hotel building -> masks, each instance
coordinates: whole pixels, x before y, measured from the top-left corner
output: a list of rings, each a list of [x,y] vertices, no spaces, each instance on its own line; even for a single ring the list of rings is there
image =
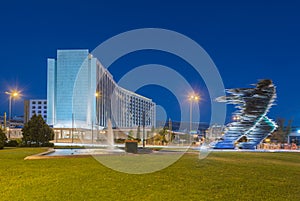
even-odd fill
[[[107,127],[108,119],[111,119],[113,126],[120,129],[125,128],[129,129],[144,125],[149,128],[155,125],[155,104],[152,100],[125,89],[117,85],[112,76],[107,69],[103,67],[99,60],[91,55],[88,50],[57,50],[57,59],[48,59],[47,96],[47,123],[55,128],[66,129],[74,128],[83,130],[90,129],[95,126],[100,130]]]

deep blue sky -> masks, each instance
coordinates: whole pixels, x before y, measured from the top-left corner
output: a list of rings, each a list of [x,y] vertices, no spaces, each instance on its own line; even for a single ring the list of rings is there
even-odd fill
[[[8,110],[8,97],[3,93],[13,86],[17,86],[23,90],[24,95],[23,99],[36,98],[46,98],[46,58],[51,57],[56,57],[56,49],[85,48],[92,50],[105,40],[119,33],[133,29],[151,27],[169,29],[182,33],[199,43],[209,54],[218,68],[226,88],[246,87],[262,78],[271,78],[277,87],[278,93],[277,105],[272,108],[268,116],[275,119],[281,117],[294,119],[294,125],[300,125],[300,94],[299,90],[300,54],[300,5],[296,0],[272,1],[253,0],[249,1],[216,0],[204,1],[155,1],[104,1],[100,0],[90,1],[65,1],[61,0],[41,1],[1,1],[0,6],[0,62],[1,67],[0,78],[0,114]],[[146,52],[144,56],[135,55],[129,55],[127,59],[119,60],[119,65],[132,66],[143,63],[141,58],[151,61],[151,58],[163,64],[166,59],[162,58],[163,54],[155,54],[151,56]],[[203,100],[200,107],[203,112],[200,119],[204,121],[209,120],[209,101]],[[142,93],[156,100],[162,99],[163,90],[157,90],[157,94],[148,95],[145,88]],[[14,104],[14,114],[22,114],[23,101],[19,101]],[[201,91],[205,91],[205,86],[201,86],[201,81],[191,78],[192,85]],[[176,120],[176,101],[168,100],[175,104],[169,115]],[[111,72],[117,79],[121,72]],[[170,111],[170,102],[164,100],[160,104],[168,103]],[[170,58],[171,62],[177,61]]]

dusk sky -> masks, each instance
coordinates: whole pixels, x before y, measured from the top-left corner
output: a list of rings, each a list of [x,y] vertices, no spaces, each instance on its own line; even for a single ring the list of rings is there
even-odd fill
[[[86,1],[79,0],[65,1],[61,0],[41,1],[16,1],[12,0],[0,2],[0,48],[1,71],[0,76],[0,115],[8,111],[8,96],[4,93],[15,86],[23,91],[24,97],[13,104],[13,114],[23,115],[23,100],[37,98],[46,99],[47,71],[47,58],[56,58],[56,49],[87,49],[91,51],[104,41],[117,34],[134,29],[145,28],[160,28],[172,30],[181,33],[194,40],[205,49],[214,62],[220,73],[226,88],[249,87],[258,80],[266,78],[272,79],[277,88],[277,96],[276,105],[270,110],[269,117],[274,119],[281,117],[294,120],[293,126],[300,126],[300,93],[299,89],[300,65],[300,4],[297,0],[273,1],[254,0],[248,1],[217,0],[205,1],[165,1],[161,0],[143,1],[104,1],[100,0]],[[114,63],[111,67],[111,72],[116,80],[120,79],[127,69],[151,63],[157,63],[169,66],[175,69],[184,68],[185,64],[177,58],[162,52],[141,51],[125,56]],[[166,98],[167,91],[158,87],[148,86],[138,92],[151,98],[157,103],[165,106],[169,116],[173,119],[178,119],[176,100]],[[203,99],[200,104],[201,116],[201,121],[208,121],[210,117],[210,101],[203,81],[195,76],[192,71],[186,70],[182,72],[191,85],[202,94]],[[233,110],[230,106],[228,114]]]

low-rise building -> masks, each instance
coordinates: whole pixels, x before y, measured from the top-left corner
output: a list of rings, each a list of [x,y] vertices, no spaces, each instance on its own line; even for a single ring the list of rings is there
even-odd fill
[[[288,137],[288,143],[291,143],[289,144],[293,143],[297,144],[299,147],[300,143],[300,129],[296,131],[289,134]]]
[[[47,100],[45,99],[31,99],[29,100],[25,100],[24,103],[24,123],[27,123],[31,118],[34,114],[39,115],[41,115],[46,122],[47,118]]]

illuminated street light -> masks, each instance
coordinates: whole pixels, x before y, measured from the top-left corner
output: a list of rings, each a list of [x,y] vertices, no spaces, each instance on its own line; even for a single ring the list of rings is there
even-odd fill
[[[92,144],[94,143],[94,124],[96,125],[97,131],[97,139],[96,141],[100,140],[99,139],[99,120],[98,122],[99,115],[98,117],[99,111],[98,113],[99,109],[99,101],[100,95],[101,95],[99,91],[96,91],[94,94],[94,95],[96,99],[96,107],[95,118],[96,119],[92,118],[92,126],[91,130]]]
[[[193,102],[199,102],[200,100],[200,96],[196,94],[193,94],[189,95],[188,99],[190,102],[190,123],[189,130],[191,133],[192,127],[192,110]]]
[[[8,140],[10,137],[10,131],[11,123],[12,107],[12,99],[16,100],[17,99],[21,96],[21,92],[17,90],[13,90],[9,92],[5,92],[5,94],[9,95],[9,127]]]
[[[233,121],[237,121],[241,120],[241,117],[238,115],[234,115],[232,118]]]

